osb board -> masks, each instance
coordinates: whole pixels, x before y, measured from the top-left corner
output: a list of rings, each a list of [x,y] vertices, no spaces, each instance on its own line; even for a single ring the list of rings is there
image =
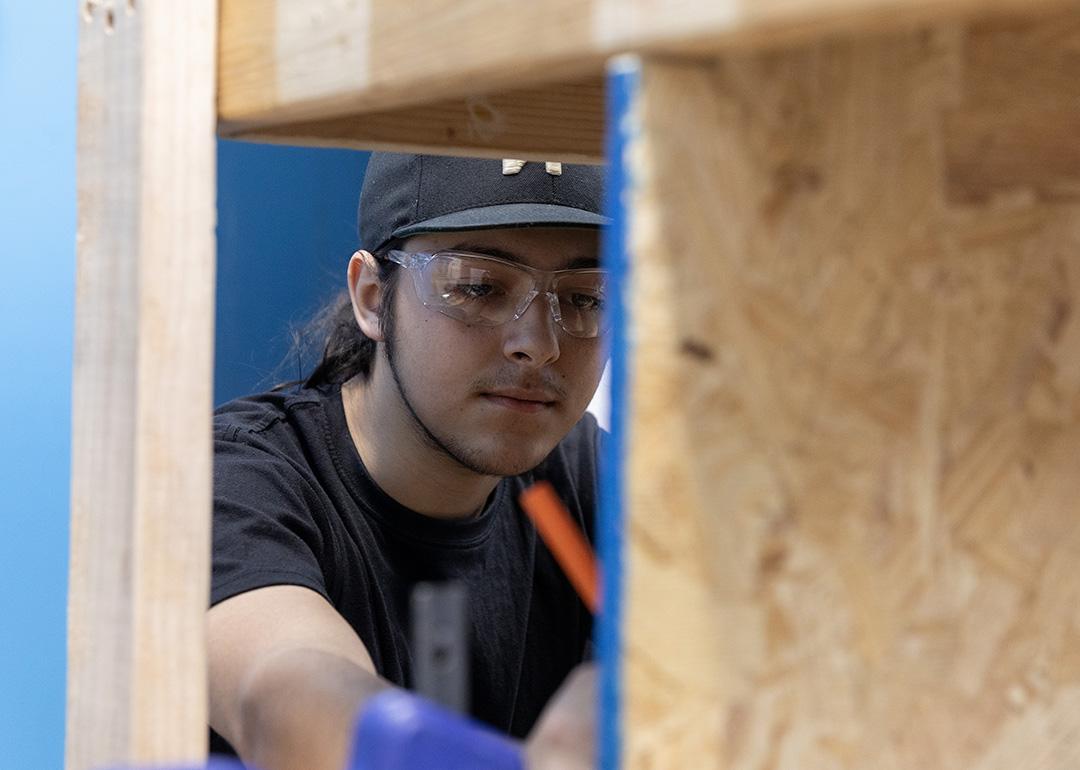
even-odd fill
[[[1080,244],[1080,198],[1075,147],[1060,147],[1063,128],[1079,119],[1080,14],[1038,23],[952,27],[689,64],[645,60],[635,115],[641,131],[626,160],[631,177],[631,344],[623,704],[624,768],[991,770],[1071,768],[1080,764]],[[1023,104],[1054,121],[1019,124]],[[982,111],[984,120],[962,123],[953,118]],[[970,162],[976,142],[985,165]]]
[[[73,403],[66,766],[70,770],[137,764],[194,762],[206,757],[207,717],[203,622],[209,589],[211,368],[213,337],[214,242],[214,69],[216,2],[191,0],[182,4],[90,2],[81,5],[78,83],[78,207],[76,316]]]
[[[874,30],[906,28],[934,19],[1042,14],[1072,0],[676,0],[545,0],[507,5],[503,0],[305,0],[223,0],[221,4],[219,107],[222,135],[310,144],[400,148],[494,155],[513,152],[520,157],[600,160],[599,135],[588,126],[602,124],[603,106],[597,87],[605,59],[626,50],[698,55],[742,47],[772,47],[834,35],[862,35]],[[475,111],[479,100],[494,111]]]

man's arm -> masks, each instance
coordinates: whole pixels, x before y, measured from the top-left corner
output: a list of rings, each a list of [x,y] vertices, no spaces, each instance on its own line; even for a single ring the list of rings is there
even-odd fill
[[[207,613],[210,690],[210,725],[232,744],[243,760],[266,770],[343,770],[347,759],[353,725],[364,701],[390,685],[377,677],[369,653],[351,627],[323,597],[309,589],[293,586],[273,586],[240,594],[216,605]]]
[[[347,622],[316,592],[296,586],[274,586],[247,592],[219,603],[208,612],[208,636],[211,726],[231,743],[244,761],[265,770],[344,770],[356,718],[368,699],[391,685],[377,676],[368,651]],[[573,672],[547,708],[525,744],[529,770],[592,768],[594,749],[595,677],[591,666],[583,666]]]

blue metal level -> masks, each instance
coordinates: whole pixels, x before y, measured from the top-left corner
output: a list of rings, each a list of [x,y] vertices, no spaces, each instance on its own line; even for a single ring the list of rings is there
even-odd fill
[[[608,307],[612,314],[611,393],[610,440],[605,444],[601,474],[601,501],[599,513],[599,549],[602,562],[603,600],[597,627],[597,647],[601,663],[600,676],[598,735],[598,765],[601,770],[618,770],[620,765],[621,723],[623,564],[623,474],[626,438],[626,419],[629,412],[627,301],[630,265],[626,244],[630,212],[627,205],[633,182],[632,174],[626,163],[627,150],[639,132],[634,106],[639,83],[639,59],[624,55],[613,60],[608,68],[606,153],[608,168],[605,208],[613,224],[603,233],[602,260],[612,276]]]

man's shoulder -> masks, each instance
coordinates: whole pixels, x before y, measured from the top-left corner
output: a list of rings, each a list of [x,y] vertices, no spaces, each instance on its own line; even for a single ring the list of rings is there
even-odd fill
[[[587,411],[582,417],[537,468],[529,476],[552,479],[565,475],[577,478],[587,477],[591,480],[596,474],[597,459],[603,442],[605,433],[599,426],[595,417]]]
[[[244,441],[256,437],[283,431],[290,432],[303,429],[303,422],[313,413],[320,411],[323,403],[330,394],[324,389],[293,387],[274,388],[269,391],[245,396],[226,402],[214,410],[213,423],[215,439],[229,441]]]
[[[558,447],[563,447],[571,451],[584,451],[594,455],[597,451],[603,440],[604,431],[600,427],[596,418],[591,412],[585,412],[582,417],[560,443]]]

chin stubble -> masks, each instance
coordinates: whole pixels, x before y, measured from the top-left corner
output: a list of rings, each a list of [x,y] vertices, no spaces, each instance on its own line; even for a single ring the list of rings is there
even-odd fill
[[[421,418],[412,404],[395,362],[394,330],[392,323],[385,333],[385,353],[390,372],[401,399],[409,413],[414,428],[426,445],[440,452],[469,471],[486,476],[501,477],[515,475],[526,470],[510,471],[483,463],[479,452],[466,450],[450,438],[441,438],[434,433]]]

